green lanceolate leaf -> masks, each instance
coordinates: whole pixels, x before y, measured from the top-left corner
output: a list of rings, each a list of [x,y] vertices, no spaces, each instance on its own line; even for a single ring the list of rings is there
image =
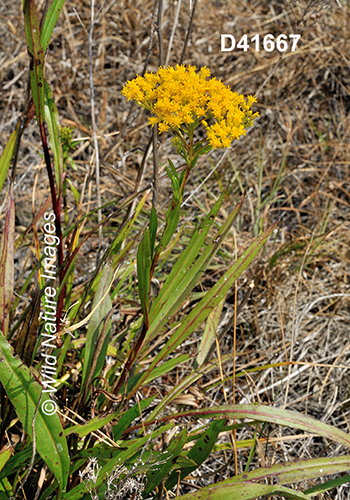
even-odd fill
[[[150,272],[151,264],[151,257],[150,236],[147,230],[143,232],[143,237],[140,244],[138,248],[137,257],[137,264],[138,284],[141,303],[142,310],[144,317],[144,321],[146,325],[148,325],[149,303]]]
[[[218,304],[213,310],[208,317],[204,331],[202,336],[200,345],[198,350],[198,354],[196,360],[198,366],[201,366],[204,362],[210,350],[212,345],[216,338],[216,334],[221,316],[222,310],[226,299],[226,295]]]
[[[235,263],[205,295],[201,300],[184,319],[180,326],[173,334],[167,343],[155,357],[149,367],[139,380],[137,385],[132,392],[134,392],[141,386],[158,363],[177,348],[180,344],[184,342],[188,336],[206,320],[209,315],[213,310],[225,296],[238,278],[249,265],[255,257],[262,246],[273,231],[277,224],[275,223],[262,233],[250,246]]]
[[[0,160],[0,193],[4,183],[6,179],[9,167],[10,167],[16,141],[17,136],[19,131],[19,127],[20,123],[18,123],[16,129],[12,133],[2,153]]]
[[[166,223],[165,227],[164,232],[158,245],[155,252],[156,256],[159,256],[160,254],[166,247],[170,241],[178,225],[179,220],[180,216],[181,204],[181,200],[176,201],[174,196],[172,200],[171,204],[166,215]]]
[[[49,44],[50,39],[58,18],[63,7],[65,0],[53,0],[53,1],[46,15],[43,25],[41,35],[41,44],[44,52],[45,52]]]
[[[5,225],[0,244],[0,329],[7,338],[10,316],[10,310],[13,297],[14,283],[14,247],[15,225],[15,204],[13,190],[13,184],[11,183],[6,202],[7,203]]]
[[[167,449],[156,458],[159,463],[156,470],[150,470],[147,475],[147,481],[145,489],[143,495],[145,496],[151,493],[156,487],[160,485],[164,478],[166,478],[169,473],[174,466],[177,458],[182,451],[183,447],[186,442],[187,434],[187,430],[186,428],[174,438]]]
[[[90,320],[86,336],[85,349],[82,377],[82,385],[84,389],[81,394],[86,397],[92,379],[98,376],[104,365],[107,351],[111,327],[111,320],[109,314],[112,308],[112,303],[109,293],[104,297],[110,286],[113,276],[113,269],[107,264],[104,268],[100,277],[96,293],[92,305],[92,309],[99,305]]]
[[[284,485],[290,483],[305,481],[327,475],[340,473],[350,469],[350,456],[344,456],[342,457],[329,457],[306,460],[298,460],[294,462],[286,462],[268,467],[262,467],[246,473],[243,473],[221,482],[221,485],[244,482],[253,482],[262,481],[268,477],[273,478],[280,485]]]
[[[44,93],[44,52],[40,40],[40,33],[38,17],[34,0],[25,0],[24,8],[25,24],[25,31],[29,57],[30,59],[30,81],[34,104],[38,123],[40,130],[43,125],[45,112],[44,111],[44,104],[45,100]]]
[[[106,425],[118,416],[118,413],[113,413],[105,417],[98,416],[89,421],[85,424],[72,426],[65,430],[65,435],[67,436],[74,433],[78,435],[79,437],[83,437],[102,428],[105,424]]]
[[[5,338],[2,332],[0,332],[0,380],[10,400],[13,405],[26,433],[33,439],[32,424],[35,410],[39,401],[42,388],[40,384],[34,379],[30,371],[15,354],[10,345]],[[66,440],[58,413],[54,413],[49,415],[45,414],[45,408],[52,409],[52,402],[49,398],[46,393],[43,393],[35,421],[35,427],[36,449],[48,467],[53,472],[58,483],[60,492],[64,492],[67,484],[70,462]]]
[[[196,443],[187,454],[187,458],[193,460],[196,465],[181,469],[180,478],[181,480],[199,467],[209,456],[217,440],[217,438],[225,423],[225,420],[218,420],[211,423],[209,427],[197,441]],[[165,486],[167,490],[172,488],[177,484],[178,478],[177,468],[175,464],[174,471],[166,482]]]
[[[180,497],[184,500],[248,500],[254,500],[264,496],[268,496],[277,495],[281,498],[286,498],[296,500],[310,500],[310,497],[300,492],[282,486],[251,483],[247,482],[231,485],[222,485],[219,483],[214,486],[206,487],[193,493],[187,494]]]
[[[311,497],[323,493],[333,488],[335,488],[347,483],[350,483],[350,475],[346,475],[338,478],[327,481],[321,484],[311,488],[303,492]]]
[[[288,410],[262,405],[244,404],[238,405],[225,405],[197,410],[193,410],[174,414],[170,417],[159,419],[160,422],[167,420],[187,417],[204,418],[249,419],[253,421],[266,422],[302,430],[316,435],[325,437],[338,443],[350,448],[350,435],[341,430],[326,424],[310,416]]]
[[[173,198],[176,203],[180,202],[180,196],[181,198],[180,191],[180,182],[174,164],[170,161],[172,160],[168,159],[170,166],[170,170],[167,166],[166,169],[168,175],[171,180],[173,193]]]
[[[12,447],[10,446],[6,446],[8,447],[4,447],[0,452],[0,472],[10,458],[12,454]]]
[[[150,217],[149,231],[150,233],[150,239],[151,255],[153,259],[155,245],[157,232],[157,215],[154,206],[152,206]]]
[[[50,140],[50,145],[53,153],[54,159],[54,166],[56,177],[56,181],[58,188],[58,193],[61,193],[62,188],[61,184],[63,169],[63,160],[62,151],[59,133],[59,124],[58,113],[53,97],[52,93],[48,84],[46,80],[44,80],[45,98],[45,114],[46,122],[48,127]]]
[[[180,216],[181,206],[181,202],[182,198],[180,192],[180,186],[176,171],[173,165],[169,159],[171,167],[171,171],[168,167],[167,172],[170,178],[172,183],[173,195],[171,203],[166,215],[166,223],[164,231],[160,241],[156,249],[155,254],[155,263],[158,259],[160,254],[166,247],[170,241],[178,225],[179,220]]]

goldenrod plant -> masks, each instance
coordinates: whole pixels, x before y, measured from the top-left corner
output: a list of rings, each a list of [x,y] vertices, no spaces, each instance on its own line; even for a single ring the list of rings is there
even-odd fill
[[[217,331],[224,303],[270,237],[278,232],[278,221],[262,228],[262,217],[255,228],[256,236],[243,248],[230,252],[223,246],[243,211],[245,191],[226,189],[200,209],[203,214],[190,223],[183,199],[199,158],[228,148],[245,135],[258,117],[256,96],[239,94],[211,74],[209,68],[183,64],[163,65],[126,82],[119,98],[135,102],[149,113],[143,124],[170,139],[176,161],[167,160],[166,171],[171,184],[166,211],[151,201],[152,185],[148,184],[91,206],[94,177],[90,170],[81,184],[73,184],[78,162],[68,150],[76,145],[71,128],[60,128],[58,109],[44,71],[47,49],[65,0],[53,0],[40,23],[34,0],[24,0],[23,4],[31,93],[0,158],[0,188],[5,191],[6,215],[0,246],[0,500],[23,498],[30,500],[116,500],[167,499],[180,496],[180,488],[185,485],[184,500],[252,500],[263,496],[307,500],[350,480],[342,474],[350,468],[350,455],[324,456],[254,467],[252,462],[265,426],[273,425],[297,430],[349,448],[350,434],[305,414],[269,404],[229,401],[208,403],[204,394],[199,402],[188,392],[207,377],[210,390],[221,387],[226,398],[225,384],[243,378],[255,371],[289,365],[284,362],[237,371],[233,360],[237,352],[221,352]],[[15,200],[16,165],[22,137],[35,115],[47,174],[49,195],[42,201],[29,226],[16,233]],[[236,474],[192,491],[191,483],[209,458],[229,451],[236,463]],[[34,269],[14,275],[15,255],[30,249]],[[335,474],[339,476],[311,488],[294,488],[296,483]],[[86,248],[100,232],[104,238],[91,265]],[[243,468],[238,472],[237,450],[247,445],[251,450]],[[92,135],[94,162],[99,161],[96,130]],[[250,428],[254,439],[240,440],[238,431]],[[217,273],[212,261],[222,255],[225,263]],[[235,329],[238,310],[236,293],[233,320]],[[232,202],[230,209],[223,208],[226,199]],[[221,368],[226,364],[230,367],[225,376]],[[161,382],[171,379],[166,391]],[[210,284],[203,285],[205,277],[210,275]]]

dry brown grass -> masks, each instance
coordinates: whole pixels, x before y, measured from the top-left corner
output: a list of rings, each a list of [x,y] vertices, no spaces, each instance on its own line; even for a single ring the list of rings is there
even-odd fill
[[[239,315],[237,329],[237,368],[244,370],[261,365],[294,360],[292,367],[269,368],[237,378],[236,401],[264,401],[304,412],[349,431],[349,371],[350,347],[349,322],[349,263],[350,225],[349,221],[350,93],[350,5],[340,9],[335,2],[329,2],[330,9],[304,13],[308,2],[200,0],[198,4],[192,34],[184,63],[210,67],[212,74],[242,93],[253,94],[260,89],[257,107],[261,116],[253,129],[230,150],[215,172],[187,203],[189,221],[196,218],[224,187],[232,183],[233,192],[224,209],[230,210],[241,186],[247,188],[248,200],[237,227],[238,248],[243,248],[253,236],[262,217],[264,226],[282,217],[278,232],[239,284],[238,296],[241,301],[251,279],[256,283],[251,298]],[[145,111],[131,107],[120,94],[124,82],[142,71],[150,47],[148,70],[155,70],[159,63],[157,37],[149,43],[153,3],[147,0],[104,2],[95,27],[94,62],[98,133],[101,158],[101,190],[103,202],[128,195],[133,191],[138,169],[150,135]],[[69,174],[79,189],[87,173],[91,182],[91,208],[96,199],[91,163],[93,149],[91,140],[87,36],[74,11],[78,13],[86,28],[89,24],[90,6],[87,0],[67,1],[49,47],[46,68],[46,76],[54,93],[62,125],[75,126],[74,137],[85,138],[74,155],[78,170]],[[0,9],[0,145],[4,146],[23,106],[27,82],[27,57],[20,4],[3,0]],[[35,205],[37,209],[49,192],[45,174],[39,154],[40,142],[34,121],[23,138],[17,173],[16,203],[18,232],[31,219],[33,186],[35,182]],[[241,35],[295,33],[299,25],[303,33],[296,52],[280,58],[277,52],[220,53],[220,32]],[[267,465],[277,461],[336,453],[337,447],[306,438],[287,440],[288,431],[283,431],[284,441],[278,429],[266,427],[263,434],[270,437],[270,443],[261,453]],[[183,0],[169,64],[179,62],[189,20],[190,4]],[[222,479],[231,470],[221,453],[203,472],[209,476],[202,484]],[[200,184],[223,154],[219,151],[200,163],[191,179],[192,189]],[[162,34],[166,51],[177,6],[169,1],[164,5]],[[165,165],[167,157],[176,158],[168,136],[159,136],[160,167]],[[207,287],[228,263],[218,257],[211,272],[202,282]],[[205,393],[204,404],[223,403],[223,392],[221,387]],[[283,179],[274,196],[258,211],[258,202],[268,197],[280,171]],[[344,486],[332,495],[318,498],[349,499],[349,488]],[[222,353],[232,349],[232,328],[221,344]],[[160,198],[166,202],[169,186],[163,178],[160,187]],[[152,163],[149,159],[143,182],[152,178]],[[226,250],[232,254],[236,245],[233,238],[226,242]],[[245,462],[247,450],[239,453],[239,470]],[[226,376],[232,372],[232,363],[223,367]],[[281,255],[270,268],[271,259],[279,250]],[[238,438],[251,438],[250,432],[244,430]],[[94,262],[94,247],[86,250]],[[82,280],[89,267],[81,265]],[[232,304],[227,303],[226,313],[232,312]],[[258,184],[259,168],[262,172],[262,183]],[[218,475],[211,471],[222,467],[223,471]],[[277,62],[277,68],[262,87]],[[198,389],[205,389],[206,379]]]

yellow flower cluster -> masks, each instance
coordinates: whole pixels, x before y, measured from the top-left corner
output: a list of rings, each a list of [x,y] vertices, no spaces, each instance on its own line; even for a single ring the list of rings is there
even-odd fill
[[[144,77],[138,76],[134,79],[127,82],[122,91],[122,95],[136,102],[150,111],[153,116],[149,118],[150,125],[159,124],[159,133],[170,129],[188,132],[202,122],[206,129],[208,142],[214,148],[220,148],[229,147],[233,140],[245,134],[247,127],[251,126],[258,113],[252,114],[251,107],[256,100],[253,96],[245,97],[234,92],[220,81],[213,78],[206,80],[210,75],[210,70],[205,67],[196,72],[196,66],[177,65],[176,67],[159,68],[157,73],[146,73]]]

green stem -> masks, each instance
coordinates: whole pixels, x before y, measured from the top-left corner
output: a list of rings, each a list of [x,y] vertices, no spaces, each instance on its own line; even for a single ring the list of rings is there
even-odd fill
[[[190,172],[193,166],[194,161],[193,150],[193,131],[192,127],[189,131],[189,143],[188,154],[188,158],[186,162],[186,169],[180,187],[180,191],[182,197],[184,189],[184,188],[188,178]]]

